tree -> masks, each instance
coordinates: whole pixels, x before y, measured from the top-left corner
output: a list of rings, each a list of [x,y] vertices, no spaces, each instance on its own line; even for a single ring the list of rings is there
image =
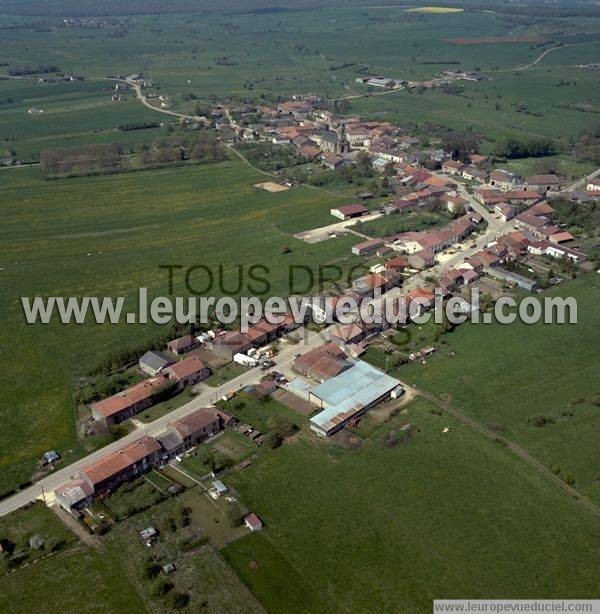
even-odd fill
[[[274,449],[280,446],[282,441],[281,437],[271,431],[264,436],[262,444],[266,447],[270,449]]]
[[[451,154],[452,159],[467,162],[470,155],[478,150],[479,138],[473,133],[469,131],[461,131],[451,130],[444,135],[441,140],[442,147]]]
[[[188,606],[190,601],[190,597],[188,593],[181,592],[177,591],[171,595],[171,604],[174,609],[182,609]]]
[[[275,433],[280,439],[282,439],[293,433],[297,428],[295,424],[291,422],[291,420],[285,416],[279,414],[271,417],[268,422],[268,426],[271,432]]]

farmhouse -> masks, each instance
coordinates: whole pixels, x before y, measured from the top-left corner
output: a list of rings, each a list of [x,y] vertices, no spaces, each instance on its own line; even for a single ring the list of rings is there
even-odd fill
[[[346,161],[344,157],[337,154],[333,153],[326,152],[321,155],[321,161],[324,168],[331,170],[335,170],[344,166]]]
[[[406,258],[410,266],[416,269],[421,270],[434,266],[436,262],[435,252],[431,249],[423,249],[407,256]]]
[[[365,331],[356,323],[352,323],[348,324],[335,326],[332,331],[330,336],[331,342],[343,348],[347,345],[356,344],[363,340],[365,337]]]
[[[510,205],[503,203],[499,203],[494,206],[494,210],[497,216],[504,222],[506,222],[514,218],[516,214],[516,209]]]
[[[383,400],[390,397],[391,393],[400,387],[400,382],[378,370],[365,362],[358,360],[350,362],[350,367],[338,375],[311,389],[309,393],[309,400],[324,410],[310,419],[310,427],[318,436],[325,437],[332,435],[341,429],[352,420],[357,418]]]
[[[244,519],[244,524],[250,531],[255,532],[260,530],[263,528],[263,524],[259,517],[255,513],[251,513],[246,515]]]
[[[156,396],[169,386],[167,378],[160,373],[158,376],[143,381],[112,396],[90,405],[92,416],[95,420],[102,421],[108,426],[120,423],[154,404]]]
[[[362,204],[358,203],[355,204],[347,205],[331,209],[330,214],[343,220],[347,220],[353,218],[360,217],[369,212]]]

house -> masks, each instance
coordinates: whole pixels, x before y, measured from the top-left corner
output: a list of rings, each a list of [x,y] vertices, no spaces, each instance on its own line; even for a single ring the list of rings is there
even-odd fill
[[[386,261],[384,265],[386,269],[391,270],[395,272],[400,272],[404,270],[410,266],[408,260],[405,256],[399,255]]]
[[[263,398],[272,394],[277,390],[277,383],[273,379],[268,378],[261,380],[257,386],[255,391],[258,398]]]
[[[92,503],[94,492],[92,487],[85,479],[78,478],[67,483],[57,488],[54,492],[57,503],[69,513],[77,517],[81,509],[88,506]]]
[[[488,161],[488,157],[484,155],[476,154],[471,154],[469,157],[471,164],[475,165],[476,166],[480,166],[484,164]]]
[[[246,515],[244,519],[244,524],[250,531],[254,532],[259,531],[263,528],[263,524],[259,517],[255,513],[251,513]]]
[[[378,172],[385,172],[386,169],[394,163],[382,157],[376,157],[371,163],[373,169]]]
[[[460,269],[460,273],[461,273],[464,285],[470,285],[476,281],[479,277],[478,273],[472,269]]]
[[[345,165],[346,161],[344,157],[337,154],[326,152],[321,155],[321,162],[323,167],[331,170],[335,170]]]
[[[170,422],[169,426],[175,430],[182,438],[185,450],[211,437],[222,430],[223,426],[222,418],[217,412],[216,407],[209,407],[196,410],[177,420]]]
[[[146,436],[124,446],[118,450],[83,468],[79,476],[92,488],[95,496],[106,494],[124,482],[140,476],[148,471],[160,461],[161,451],[160,445],[154,437]]]
[[[339,324],[333,327],[330,336],[331,342],[343,348],[347,345],[356,344],[363,340],[365,337],[365,331],[356,323],[352,323],[343,325]]]
[[[447,193],[442,196],[441,200],[445,203],[447,208],[449,212],[453,213],[457,213],[465,211],[469,204],[468,200],[458,195],[453,196]]]
[[[416,302],[419,307],[418,311],[421,312],[432,307],[434,305],[435,297],[434,293],[426,289],[420,287],[408,293],[407,298],[409,307],[412,302]]]
[[[545,175],[535,175],[528,178],[526,182],[529,189],[540,191],[544,193],[549,190],[555,190],[559,188],[561,184],[560,179],[554,174],[547,174]]]
[[[486,183],[490,175],[486,172],[478,169],[474,167],[465,166],[462,171],[462,177],[470,181],[477,181],[481,183]]]
[[[177,355],[184,354],[197,347],[199,344],[196,338],[190,334],[188,334],[168,342],[167,345],[167,350],[168,350]]]
[[[141,370],[153,376],[159,373],[174,362],[170,357],[161,352],[155,351],[147,351],[139,360],[139,366]]]
[[[407,256],[406,258],[408,262],[411,267],[419,270],[423,270],[430,267],[434,266],[436,262],[435,252],[431,249],[423,249]]]
[[[451,175],[458,176],[462,175],[463,170],[466,166],[461,162],[453,160],[449,160],[442,163],[442,171]]]
[[[331,209],[330,214],[343,220],[346,220],[362,216],[368,213],[368,211],[365,206],[359,203],[356,203]]]
[[[356,245],[351,248],[352,253],[356,255],[363,255],[371,253],[384,246],[384,241],[379,239],[372,239],[367,241],[360,243]]]
[[[600,193],[600,179],[595,180],[587,182],[586,191],[591,192],[596,192]]]
[[[572,234],[566,231],[559,231],[549,236],[549,241],[553,243],[559,244],[565,242],[572,241],[574,238]]]
[[[163,451],[161,457],[164,462],[184,452],[186,448],[185,449],[184,439],[178,431],[171,427],[167,427],[164,431],[160,433],[155,437]]]
[[[494,206],[494,210],[497,216],[504,222],[506,222],[514,218],[516,214],[516,209],[510,205],[503,203],[498,203]]]
[[[298,153],[301,155],[311,160],[315,160],[319,158],[322,154],[322,150],[318,147],[316,145],[307,143],[298,148]]]
[[[379,273],[369,273],[353,281],[352,290],[362,296],[372,296],[377,292],[383,293],[396,286],[399,280],[398,275],[393,271],[387,269]]]
[[[254,343],[248,335],[239,331],[227,331],[217,335],[210,344],[210,349],[220,356],[232,360],[234,355],[238,353],[245,353],[254,346]]]
[[[520,181],[518,176],[508,171],[501,169],[497,169],[492,171],[490,175],[489,182],[491,185],[502,189],[503,190],[509,190],[514,188],[516,184]]]
[[[130,418],[141,411],[153,405],[158,395],[169,387],[169,381],[166,376],[159,374],[158,376],[145,380],[109,397],[91,404],[90,409],[94,420],[101,421],[108,426],[112,426]]]
[[[511,204],[520,204],[531,205],[539,201],[542,198],[538,192],[531,190],[515,190],[513,191],[508,191],[505,195],[505,200]]]
[[[182,389],[187,386],[191,387],[210,376],[211,372],[209,368],[196,356],[190,356],[168,367],[164,372],[169,378],[177,383],[178,389]]]
[[[306,377],[319,381],[323,381],[339,374],[351,367],[351,363],[346,360],[346,356],[342,349],[332,343],[328,343],[317,347],[295,358],[292,366],[295,371]]]

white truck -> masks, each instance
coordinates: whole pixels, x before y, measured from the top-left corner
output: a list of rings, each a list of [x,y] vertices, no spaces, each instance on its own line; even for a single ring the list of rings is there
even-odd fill
[[[244,366],[253,367],[257,366],[258,362],[255,358],[246,355],[242,353],[238,353],[233,356],[233,361]]]

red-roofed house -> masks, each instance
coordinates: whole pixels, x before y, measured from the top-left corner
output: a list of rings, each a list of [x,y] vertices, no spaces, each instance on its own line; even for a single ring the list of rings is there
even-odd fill
[[[189,334],[168,342],[167,345],[167,349],[177,355],[184,354],[195,348],[199,345],[197,339]]]
[[[163,375],[159,375],[145,380],[112,396],[94,403],[90,406],[92,415],[95,420],[102,421],[108,426],[120,423],[154,404],[157,395],[169,386],[167,378]]]
[[[169,378],[177,382],[177,388],[182,389],[186,386],[192,386],[205,379],[210,376],[211,372],[209,368],[196,356],[190,356],[175,364],[167,368],[165,371]]]
[[[161,447],[154,437],[146,436],[126,445],[117,451],[106,456],[82,469],[81,476],[93,490],[95,495],[106,494],[127,480],[138,477],[149,470],[160,461]]]

